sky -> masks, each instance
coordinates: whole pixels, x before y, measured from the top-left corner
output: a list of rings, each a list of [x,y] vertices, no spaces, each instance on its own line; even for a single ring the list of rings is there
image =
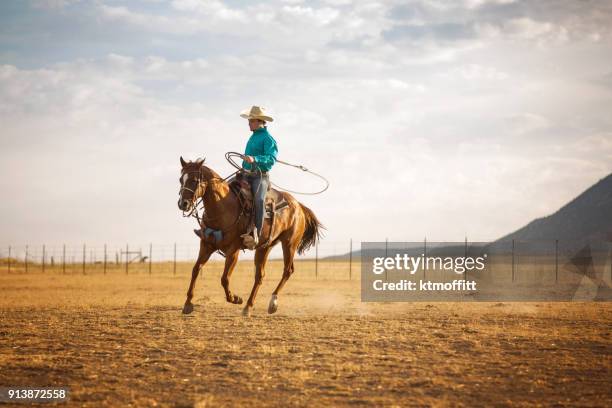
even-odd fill
[[[612,3],[603,1],[437,0],[401,1],[222,1],[8,0],[0,2],[0,244],[49,243],[195,242],[193,221],[182,217],[177,207],[181,155],[186,159],[206,158],[206,164],[224,176],[231,172],[223,153],[243,150],[250,133],[239,112],[253,105],[265,106],[275,119],[267,128],[279,144],[279,159],[305,166],[328,178],[332,186],[321,195],[295,197],[313,209],[327,229],[322,244],[355,241],[421,241],[426,235],[429,241],[493,240],[553,212],[612,171]],[[291,190],[315,191],[322,183],[297,170],[277,164],[271,174],[272,181]]]

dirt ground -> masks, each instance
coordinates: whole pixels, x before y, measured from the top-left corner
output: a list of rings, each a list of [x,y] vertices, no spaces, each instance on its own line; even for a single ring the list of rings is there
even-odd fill
[[[69,386],[70,401],[59,406],[334,406],[357,405],[396,406],[612,406],[612,303],[360,303],[359,280],[301,277],[299,266],[279,298],[279,311],[274,315],[267,315],[268,299],[279,278],[275,272],[266,277],[251,318],[241,316],[241,307],[226,303],[219,281],[220,265],[209,265],[197,285],[194,314],[185,316],[180,313],[188,282],[187,265],[175,277],[170,271],[127,275],[115,270],[108,274],[64,275],[53,270],[44,274],[0,273],[0,386]],[[232,279],[232,290],[246,299],[253,281],[250,263],[244,262]]]

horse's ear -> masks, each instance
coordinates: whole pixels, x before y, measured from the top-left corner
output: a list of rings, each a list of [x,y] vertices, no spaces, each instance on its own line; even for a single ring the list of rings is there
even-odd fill
[[[198,158],[196,161],[196,162],[198,165],[202,165],[204,163],[205,159],[206,158]]]
[[[185,167],[186,163],[182,157],[183,156],[180,156],[180,160],[182,167]]]

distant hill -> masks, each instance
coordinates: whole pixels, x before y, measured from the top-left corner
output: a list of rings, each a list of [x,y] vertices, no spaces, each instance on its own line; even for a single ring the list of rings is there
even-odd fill
[[[551,215],[534,220],[525,226],[503,237],[494,242],[517,240],[528,241],[549,240],[570,241],[576,244],[589,240],[612,240],[612,173],[595,184]],[[345,260],[349,259],[349,253],[327,257],[328,260]],[[353,259],[359,259],[361,255],[360,250],[353,251]],[[381,248],[379,256],[385,256],[385,250]],[[414,251],[416,256],[423,251],[419,249]]]
[[[498,241],[523,240],[527,241],[542,240],[578,241],[593,240],[606,240],[612,238],[612,173],[589,188],[567,204],[551,215],[534,220],[525,226],[499,239]]]

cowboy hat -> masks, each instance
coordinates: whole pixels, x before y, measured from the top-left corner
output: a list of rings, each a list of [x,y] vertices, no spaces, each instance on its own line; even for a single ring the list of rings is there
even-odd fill
[[[272,122],[273,118],[267,115],[265,108],[257,106],[252,106],[252,107],[241,112],[240,117],[248,119],[259,119],[265,121]]]

